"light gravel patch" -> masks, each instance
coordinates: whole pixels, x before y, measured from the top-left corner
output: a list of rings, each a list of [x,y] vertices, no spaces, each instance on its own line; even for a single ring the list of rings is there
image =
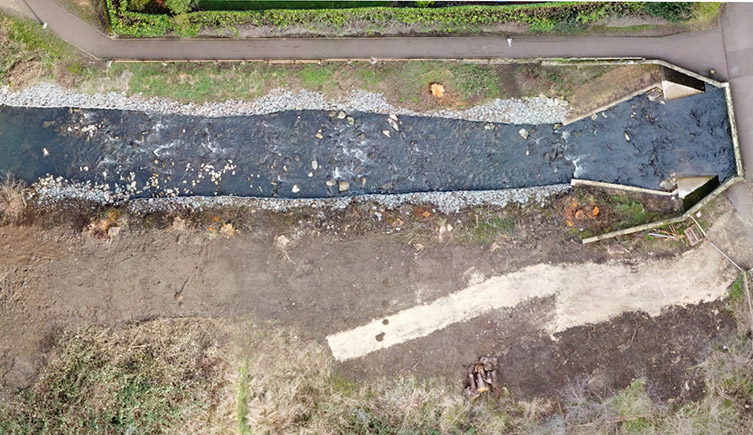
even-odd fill
[[[413,307],[384,318],[374,313],[375,320],[358,327],[327,336],[327,340],[334,357],[339,361],[357,358],[394,345],[421,338],[454,324],[464,322],[496,310],[514,308],[531,299],[554,297],[556,304],[543,330],[555,334],[576,326],[604,322],[624,312],[642,311],[651,316],[659,316],[665,308],[677,305],[689,305],[716,300],[724,296],[730,282],[737,272],[707,244],[690,251],[679,258],[652,260],[636,266],[617,262],[602,264],[558,265],[538,264],[513,273],[495,277],[429,303]],[[609,285],[619,281],[619,286]]]
[[[264,96],[250,102],[242,101],[210,102],[199,104],[179,102],[164,98],[145,98],[138,95],[130,96],[118,92],[91,94],[75,92],[50,82],[38,84],[16,91],[6,87],[0,88],[0,105],[19,107],[30,107],[55,108],[68,107],[92,109],[123,110],[162,114],[175,114],[216,118],[230,116],[261,115],[290,110],[342,110],[348,112],[355,111],[408,116],[421,116],[516,124],[551,124],[563,122],[568,116],[571,108],[567,101],[554,98],[496,99],[488,103],[463,110],[449,110],[420,112],[393,106],[381,94],[360,90],[350,91],[344,99],[338,101],[330,100],[322,93],[303,90],[295,92],[283,89],[276,89]]]

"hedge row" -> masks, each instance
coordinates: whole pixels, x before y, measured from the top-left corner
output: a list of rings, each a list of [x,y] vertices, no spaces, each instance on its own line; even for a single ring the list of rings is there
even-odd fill
[[[232,29],[241,25],[282,28],[296,26],[315,31],[325,31],[336,34],[343,29],[369,29],[375,32],[394,24],[424,24],[429,29],[449,33],[472,32],[484,26],[510,22],[528,24],[531,31],[544,32],[563,30],[583,29],[595,21],[608,16],[614,17],[645,11],[646,4],[641,2],[627,3],[587,3],[575,2],[528,5],[491,6],[480,5],[437,8],[398,8],[382,7],[350,9],[221,11],[200,11],[168,15],[155,15],[128,11],[128,0],[106,0],[112,27],[114,34],[141,37],[161,36],[172,32],[181,36],[195,36],[203,29]],[[689,5],[680,11],[673,9],[673,15],[689,9]]]

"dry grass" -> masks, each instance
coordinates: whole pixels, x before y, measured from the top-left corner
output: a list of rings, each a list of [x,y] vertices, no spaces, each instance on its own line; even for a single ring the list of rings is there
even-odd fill
[[[221,425],[224,417],[217,406],[225,384],[224,375],[227,365],[219,348],[223,340],[218,334],[215,322],[207,320],[157,320],[119,330],[90,327],[74,332],[64,333],[59,337],[46,366],[32,387],[21,394],[6,408],[0,407],[0,433],[175,433],[184,431],[203,432]]]
[[[27,208],[26,185],[23,181],[17,180],[7,175],[4,180],[0,183],[0,223],[11,223],[18,222],[22,217]]]
[[[472,428],[483,433],[497,433],[506,427],[506,414],[489,410],[489,404],[481,401],[471,405],[458,393],[443,383],[436,381],[419,382],[409,378],[383,379],[379,381],[356,383],[339,376],[333,369],[334,362],[327,349],[319,343],[305,341],[288,331],[266,328],[252,333],[245,337],[239,349],[240,363],[238,380],[244,381],[244,385],[237,386],[237,403],[246,405],[238,408],[240,432],[260,433],[426,433],[433,430],[439,433],[463,433]]]
[[[699,402],[686,404],[674,413],[666,416],[661,426],[665,433],[682,433],[737,434],[750,433],[750,428],[753,428],[753,353],[750,339],[737,335],[719,348],[714,350],[700,366],[706,376],[706,396]]]
[[[486,396],[469,403],[457,389],[440,380],[419,381],[403,377],[354,382],[337,374],[332,357],[324,345],[300,338],[295,332],[278,326],[200,319],[151,321],[119,330],[87,328],[61,336],[35,385],[0,410],[0,433],[154,433],[327,434],[336,433],[359,434],[472,434],[523,433],[527,434],[720,433],[743,433],[753,425],[750,405],[753,400],[753,367],[750,340],[739,335],[725,345],[713,351],[699,368],[706,373],[708,394],[703,400],[673,408],[650,400],[642,379],[617,392],[593,392],[585,382],[573,384],[559,404],[546,400],[519,401],[505,393],[498,397]]]

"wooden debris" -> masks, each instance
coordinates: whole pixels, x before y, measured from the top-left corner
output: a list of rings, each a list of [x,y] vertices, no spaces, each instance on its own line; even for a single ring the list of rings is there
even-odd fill
[[[431,83],[430,86],[430,91],[433,96],[437,98],[442,98],[445,92],[444,86],[442,84],[438,83]]]
[[[485,356],[480,359],[479,362],[473,365],[469,368],[468,381],[463,394],[470,400],[474,400],[485,393],[498,393],[500,390],[497,380],[497,360],[493,357]]]

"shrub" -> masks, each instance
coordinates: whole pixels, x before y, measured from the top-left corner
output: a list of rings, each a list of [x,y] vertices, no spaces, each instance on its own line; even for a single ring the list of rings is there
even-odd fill
[[[174,15],[179,15],[187,13],[191,10],[192,0],[165,0],[165,4],[170,11]]]
[[[132,11],[143,12],[146,8],[150,2],[152,0],[131,0],[129,4],[129,6]]]
[[[689,15],[690,7],[683,3],[673,3],[668,6],[637,3],[577,3],[573,2],[500,6],[476,5],[441,7],[370,7],[347,9],[319,9],[315,10],[299,9],[273,9],[234,11],[202,10],[192,12],[192,0],[164,0],[172,16],[187,15],[174,21],[166,14],[144,14],[128,10],[128,0],[106,0],[113,30],[117,34],[133,36],[160,36],[172,31],[180,35],[196,34],[203,28],[227,29],[242,25],[275,27],[281,29],[291,26],[303,27],[315,33],[342,34],[348,29],[357,29],[366,33],[383,32],[395,25],[418,25],[422,27],[419,31],[437,31],[447,33],[464,33],[481,31],[483,26],[514,22],[528,24],[531,31],[542,32],[584,30],[592,23],[607,16],[622,16],[626,14],[643,12],[659,14],[668,19],[677,20]]]
[[[687,2],[647,2],[644,6],[644,10],[651,15],[665,19],[672,22],[679,22],[691,18],[693,3]]]

